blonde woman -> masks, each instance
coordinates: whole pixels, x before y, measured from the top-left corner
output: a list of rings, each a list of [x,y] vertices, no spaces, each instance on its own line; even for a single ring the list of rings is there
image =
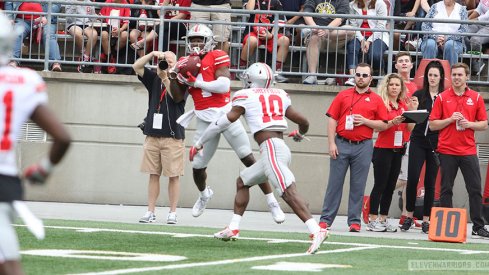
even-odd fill
[[[396,232],[398,228],[387,223],[387,217],[396,183],[400,171],[402,156],[405,152],[404,145],[409,139],[409,134],[414,127],[413,123],[406,124],[401,114],[406,110],[416,110],[418,106],[418,102],[416,97],[411,98],[407,104],[405,102],[405,94],[407,90],[405,84],[400,75],[394,73],[386,76],[382,81],[378,89],[379,94],[383,100],[388,112],[388,122],[387,129],[379,133],[374,149],[372,161],[374,170],[374,186],[370,195],[370,209],[369,222],[367,226],[367,231],[382,232]]]

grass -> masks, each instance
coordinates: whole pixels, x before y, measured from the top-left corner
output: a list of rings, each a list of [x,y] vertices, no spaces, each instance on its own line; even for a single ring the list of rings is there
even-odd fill
[[[437,243],[426,241],[418,241],[414,244],[408,240],[354,237],[333,235],[321,247],[320,253],[311,256],[303,254],[309,246],[307,234],[248,231],[241,231],[239,240],[235,242],[224,242],[211,238],[216,229],[205,228],[97,222],[46,220],[46,240],[38,241],[22,226],[16,227],[19,237],[22,251],[48,249],[93,250],[121,252],[161,254],[187,257],[183,260],[174,262],[161,262],[70,258],[24,255],[22,259],[24,269],[27,274],[73,274],[156,267],[167,268],[140,272],[133,270],[131,274],[297,274],[297,271],[275,271],[255,269],[257,267],[276,265],[283,266],[284,262],[292,263],[329,264],[351,266],[343,268],[320,268],[319,271],[335,274],[400,274],[413,273],[408,270],[408,260],[468,260],[483,261],[488,259],[489,246],[485,244],[461,244]],[[489,265],[487,270],[471,272],[469,274],[487,274]],[[446,274],[448,271],[430,271],[429,274]],[[470,254],[465,253],[461,250],[484,251]],[[456,273],[450,270],[450,274],[467,274],[467,270]],[[83,228],[105,229],[103,230],[79,230]],[[91,252],[91,257],[98,254]]]

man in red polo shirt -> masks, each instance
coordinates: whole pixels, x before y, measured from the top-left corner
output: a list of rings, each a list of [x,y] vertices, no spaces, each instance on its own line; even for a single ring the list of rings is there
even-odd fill
[[[373,148],[372,138],[374,130],[381,131],[387,128],[387,110],[381,97],[372,91],[369,86],[372,80],[370,64],[359,63],[355,71],[355,87],[341,91],[335,98],[326,114],[329,118],[328,125],[328,137],[330,161],[330,173],[322,211],[320,219],[320,226],[324,228],[330,227],[335,218],[340,205],[344,181],[347,170],[350,166],[350,189],[348,211],[348,222],[350,232],[360,232],[360,217],[365,186],[372,158]]]
[[[452,66],[451,72],[452,86],[439,95],[435,101],[429,120],[429,126],[432,131],[439,130],[438,151],[440,155],[440,165],[442,173],[440,203],[441,207],[452,207],[453,186],[459,167],[462,172],[469,197],[470,211],[470,216],[473,223],[472,237],[489,238],[489,232],[485,229],[481,214],[482,205],[481,186],[481,176],[475,141],[475,131],[482,131],[488,129],[487,116],[483,99],[480,94],[468,88],[466,82],[468,80],[470,71],[468,66],[463,63],[457,63]]]

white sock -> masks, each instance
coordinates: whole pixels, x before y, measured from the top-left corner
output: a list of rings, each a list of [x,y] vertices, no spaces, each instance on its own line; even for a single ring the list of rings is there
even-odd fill
[[[233,216],[229,225],[229,229],[234,230],[239,230],[239,227],[240,221],[242,217],[241,215],[233,214]]]
[[[277,202],[276,198],[275,197],[273,192],[272,192],[268,194],[266,194],[267,204],[269,204]]]
[[[201,196],[206,198],[209,197],[210,193],[209,195],[209,190],[207,187],[202,191],[200,191]]]
[[[314,234],[320,231],[320,228],[318,223],[312,218],[308,220],[305,223],[308,228],[308,229],[311,234]]]

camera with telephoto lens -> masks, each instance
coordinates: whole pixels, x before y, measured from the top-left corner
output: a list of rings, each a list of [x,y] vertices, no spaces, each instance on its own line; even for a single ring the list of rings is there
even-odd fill
[[[168,62],[164,59],[159,59],[158,66],[159,69],[162,70],[166,70],[168,67]]]

